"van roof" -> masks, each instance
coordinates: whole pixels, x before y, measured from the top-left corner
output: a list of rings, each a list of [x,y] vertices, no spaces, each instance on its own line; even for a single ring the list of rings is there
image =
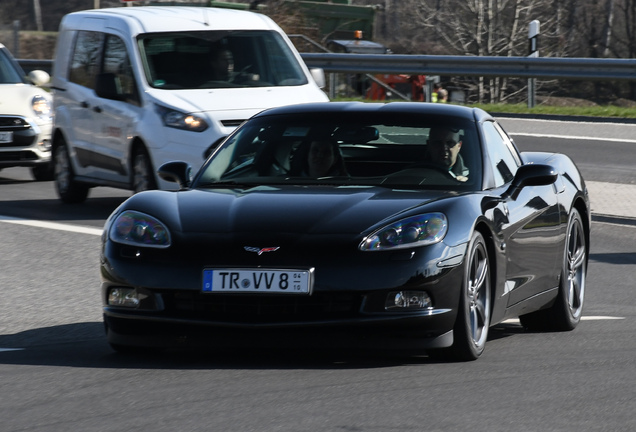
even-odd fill
[[[138,7],[125,7],[98,9],[75,12],[66,15],[62,21],[59,29],[83,29],[82,22],[87,18],[100,18],[113,19],[125,22],[133,35],[144,33],[195,30],[280,30],[276,24],[267,16],[252,12],[238,10],[209,7],[167,6],[140,6]]]

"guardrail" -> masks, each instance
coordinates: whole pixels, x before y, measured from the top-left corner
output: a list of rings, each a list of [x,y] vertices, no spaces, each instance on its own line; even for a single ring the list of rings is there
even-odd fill
[[[386,55],[325,53],[301,53],[301,56],[309,68],[322,68],[327,72],[429,75],[507,77],[550,79],[630,80],[636,80],[636,59],[606,59],[539,57],[500,57],[408,55],[390,54]],[[54,60],[35,60],[19,59],[18,61],[25,71],[40,69],[51,72]]]
[[[407,55],[383,55],[320,53],[321,54],[305,53],[300,54],[309,68],[321,68],[328,72],[401,74],[502,77],[557,79],[627,80],[636,80],[636,59],[610,59],[535,57],[495,57]]]

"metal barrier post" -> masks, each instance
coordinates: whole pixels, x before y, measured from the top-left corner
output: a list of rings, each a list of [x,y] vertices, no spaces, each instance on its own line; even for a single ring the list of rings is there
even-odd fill
[[[540,26],[540,22],[538,20],[534,20],[530,22],[528,35],[529,39],[529,57],[539,57],[538,46],[538,38]],[[534,108],[536,104],[536,78],[528,78],[528,108]]]

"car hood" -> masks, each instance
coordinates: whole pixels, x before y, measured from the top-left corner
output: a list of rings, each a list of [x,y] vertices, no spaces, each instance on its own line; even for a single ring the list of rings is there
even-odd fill
[[[358,234],[379,227],[393,219],[425,211],[420,207],[448,194],[432,191],[398,191],[375,187],[289,187],[281,188],[260,186],[247,190],[196,190],[173,193],[180,227],[184,232],[219,233],[278,233],[319,235],[326,234]]]
[[[182,111],[191,113],[214,112],[227,112],[231,118],[242,118],[246,119],[267,108],[309,102],[324,102],[328,101],[327,95],[314,85],[307,85],[288,87],[239,88],[223,89],[167,90],[151,89],[150,93],[162,104],[168,104]]]
[[[32,108],[32,98],[37,95],[40,95],[49,99],[50,101],[50,95],[44,90],[28,84],[0,84],[0,114],[20,115],[29,117],[36,116]]]

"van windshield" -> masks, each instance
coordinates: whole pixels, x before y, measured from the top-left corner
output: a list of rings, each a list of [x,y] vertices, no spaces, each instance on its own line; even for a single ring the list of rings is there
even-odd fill
[[[274,31],[214,31],[194,32],[154,33],[141,35],[138,40],[140,50],[144,64],[146,78],[150,86],[163,89],[193,89],[289,86],[307,85],[307,79],[301,66],[280,34]]]

